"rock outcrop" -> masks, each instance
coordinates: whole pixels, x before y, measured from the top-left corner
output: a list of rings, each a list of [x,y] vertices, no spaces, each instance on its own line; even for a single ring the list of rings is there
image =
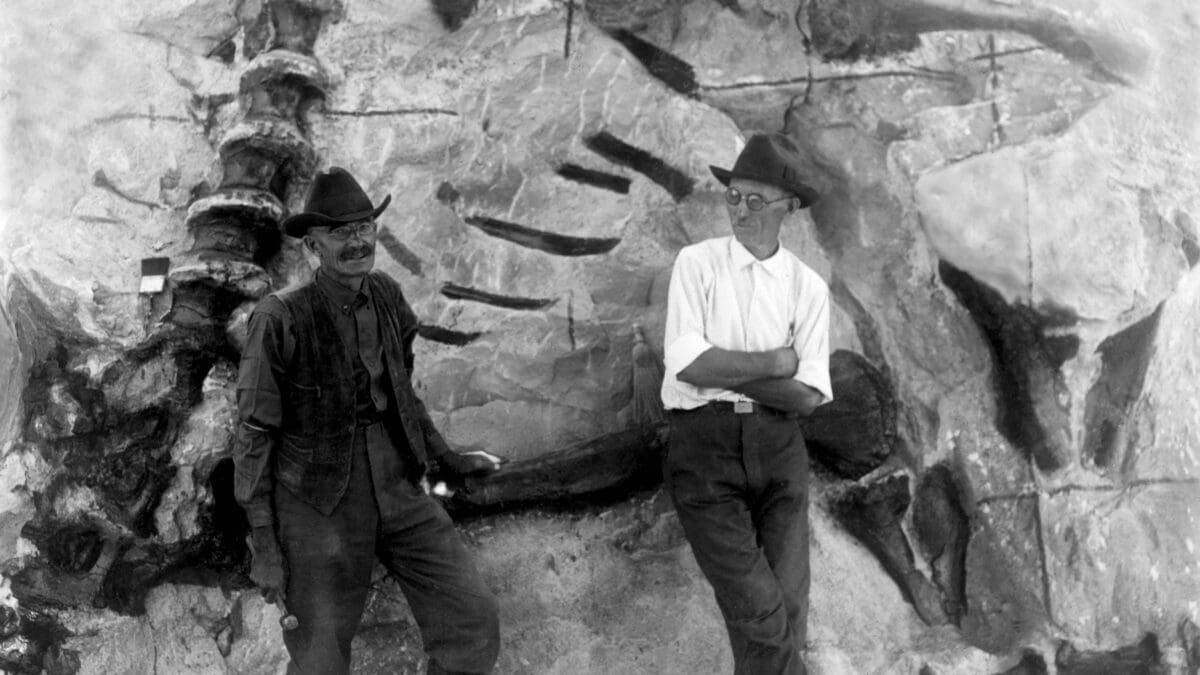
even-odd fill
[[[229,451],[236,367],[250,307],[267,292],[307,276],[314,263],[277,229],[319,167],[346,166],[376,200],[389,193],[376,264],[401,282],[421,321],[415,384],[452,445],[483,445],[514,460],[508,473],[450,501],[501,603],[505,634],[500,673],[727,672],[731,663],[715,605],[656,483],[661,432],[639,401],[634,346],[661,354],[666,281],[680,246],[728,231],[721,190],[707,166],[730,164],[751,130],[785,131],[799,144],[822,198],[783,233],[783,243],[830,282],[836,401],[803,422],[816,462],[810,659],[819,673],[919,673],[1091,672],[1199,666],[1200,398],[1192,384],[1200,373],[1200,85],[1194,77],[1200,14],[1186,2],[863,0],[504,0],[413,2],[310,0],[125,2],[100,14],[77,2],[49,8],[22,0],[8,10],[5,79],[9,158],[0,249],[0,481],[0,663],[13,672],[279,672],[284,660],[276,610],[248,586],[244,519],[232,499]],[[381,576],[356,646],[358,672],[422,672],[419,637],[394,584]],[[141,260],[169,259],[165,291],[139,293]]]

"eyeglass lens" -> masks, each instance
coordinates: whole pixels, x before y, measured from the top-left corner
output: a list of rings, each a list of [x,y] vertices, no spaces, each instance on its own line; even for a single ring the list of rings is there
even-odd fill
[[[355,234],[365,237],[375,233],[377,226],[374,220],[366,220],[358,223],[353,223],[330,230],[330,236],[341,241],[349,240]]]
[[[752,193],[744,196],[748,210],[757,211],[762,210],[767,203],[767,200],[757,193]],[[736,206],[741,203],[743,196],[736,188],[728,188],[725,194],[726,202],[732,206]]]

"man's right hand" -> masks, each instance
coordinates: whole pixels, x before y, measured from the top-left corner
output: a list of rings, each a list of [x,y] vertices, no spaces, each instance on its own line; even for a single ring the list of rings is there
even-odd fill
[[[770,352],[775,362],[775,369],[776,377],[785,378],[791,378],[796,374],[799,364],[799,359],[793,347],[788,346],[775,349]]]
[[[252,559],[249,575],[251,580],[262,592],[267,602],[274,604],[284,599],[286,586],[286,572],[282,553],[273,527],[265,526],[253,528],[249,540]]]

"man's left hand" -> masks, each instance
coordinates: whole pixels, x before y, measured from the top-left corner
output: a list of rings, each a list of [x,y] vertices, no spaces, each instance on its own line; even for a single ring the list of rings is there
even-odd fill
[[[497,471],[506,462],[505,458],[483,450],[472,450],[463,452],[452,453],[439,459],[439,463],[446,472],[459,476],[478,475],[486,475]]]
[[[467,477],[478,478],[498,471],[507,461],[504,457],[482,450],[477,449],[461,452],[451,452],[437,458],[437,465],[428,478],[429,491],[438,496],[449,497],[459,490],[465,488]]]

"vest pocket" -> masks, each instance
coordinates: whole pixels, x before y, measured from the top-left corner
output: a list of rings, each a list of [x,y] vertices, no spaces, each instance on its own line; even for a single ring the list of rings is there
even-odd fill
[[[276,475],[278,480],[286,486],[294,490],[300,487],[306,467],[310,462],[313,451],[311,444],[306,446],[290,436],[282,436],[276,463]]]

